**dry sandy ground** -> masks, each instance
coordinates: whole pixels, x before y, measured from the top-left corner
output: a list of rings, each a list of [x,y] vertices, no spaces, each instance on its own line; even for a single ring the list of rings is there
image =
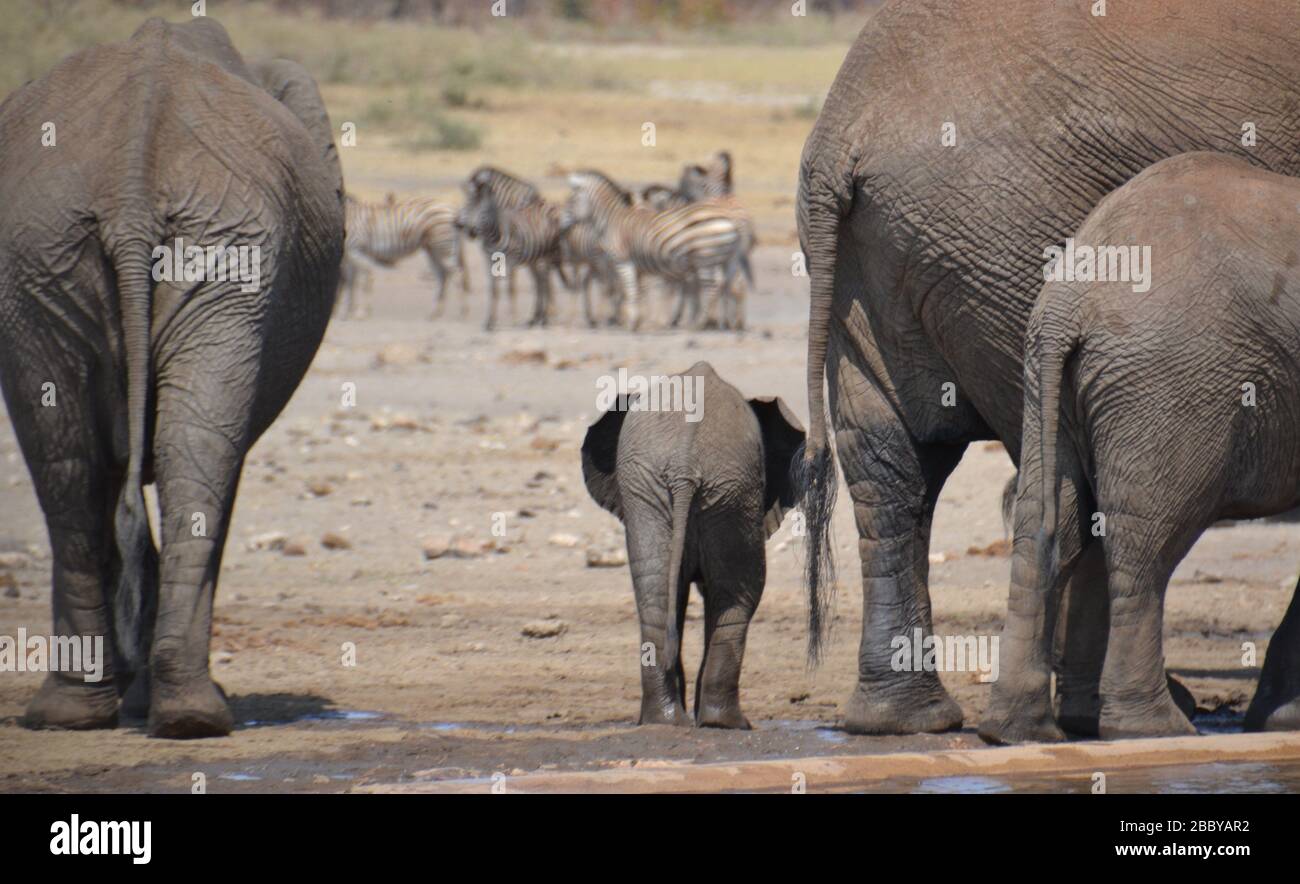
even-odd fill
[[[644,764],[655,759],[717,760],[976,747],[973,732],[905,738],[861,738],[834,729],[854,680],[861,591],[851,579],[842,583],[832,653],[819,672],[806,671],[798,550],[786,527],[768,543],[769,584],[751,633],[742,686],[742,703],[757,729],[748,733],[633,727],[639,700],[637,628],[627,569],[587,567],[587,549],[621,549],[620,526],[588,498],[577,453],[586,426],[596,415],[596,377],[625,366],[632,372],[680,371],[703,357],[747,394],[779,394],[805,419],[804,368],[805,284],[789,275],[789,249],[773,244],[758,254],[761,294],[750,303],[751,331],[740,337],[716,333],[588,331],[572,322],[573,301],[563,297],[561,324],[549,330],[481,332],[483,279],[477,278],[470,318],[427,322],[430,285],[418,260],[377,276],[373,318],[333,324],[311,372],[285,413],[250,454],[217,597],[211,668],[232,699],[239,728],[228,738],[198,742],[151,741],[137,727],[90,733],[35,733],[16,724],[41,675],[0,672],[0,790],[182,791],[203,771],[210,791],[340,790],[366,783]],[[1242,667],[1242,642],[1259,642],[1259,658],[1290,597],[1300,548],[1286,523],[1252,523],[1213,529],[1176,574],[1166,618],[1168,665],[1195,691],[1210,728],[1231,728],[1253,691],[1259,668]],[[1000,629],[1008,573],[997,501],[1012,467],[998,445],[975,445],[943,492],[934,531],[932,579],[936,630],[948,634],[994,634]],[[0,591],[0,634],[50,630],[48,541],[8,420],[0,418],[0,552],[8,551],[15,591]],[[971,673],[943,676],[973,723],[989,693]],[[835,521],[845,575],[855,573],[856,539],[846,492]],[[700,658],[700,602],[691,601],[685,644],[688,671]],[[250,547],[252,540],[277,531],[306,555]],[[426,559],[422,551],[430,537],[474,554]],[[551,619],[564,625],[554,637],[526,637],[525,625]],[[340,408],[342,389],[356,384],[356,407]],[[327,550],[320,540],[338,534],[351,548]],[[341,664],[347,642],[356,644],[356,667]],[[495,514],[505,514],[506,537],[491,535]]]

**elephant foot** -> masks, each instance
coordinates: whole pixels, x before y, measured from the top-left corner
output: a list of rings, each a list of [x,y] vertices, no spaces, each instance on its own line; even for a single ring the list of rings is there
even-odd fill
[[[1011,745],[1030,742],[1049,743],[1063,742],[1068,739],[1066,733],[1059,727],[1050,710],[1024,715],[1015,715],[1010,709],[993,705],[986,713],[977,730],[979,736],[984,742],[995,745]]]
[[[666,725],[684,727],[689,727],[693,724],[685,711],[679,706],[669,709],[662,708],[656,705],[647,706],[643,705],[638,722],[638,726],[653,725]]]
[[[752,725],[740,710],[738,703],[728,703],[726,704],[702,704],[698,712],[696,723],[698,727],[707,727],[742,730],[752,730]]]
[[[1061,729],[1071,735],[1087,737],[1098,737],[1101,708],[1101,700],[1094,686],[1075,690],[1060,687],[1058,681],[1058,694],[1056,700],[1056,720]],[[1196,711],[1196,701],[1193,694],[1180,682],[1168,674],[1166,680],[1171,700],[1188,720],[1194,719]]]
[[[1189,721],[1195,718],[1197,707],[1196,699],[1188,688],[1172,676],[1167,674],[1166,679],[1168,689],[1172,700],[1177,707]]]
[[[1246,713],[1243,727],[1246,732],[1273,731],[1289,731],[1300,730],[1300,696],[1291,695],[1287,700],[1287,692],[1277,691],[1265,691],[1261,688],[1252,701]]]
[[[1107,740],[1152,737],[1182,736],[1195,735],[1197,731],[1189,719],[1178,706],[1168,689],[1159,692],[1155,701],[1137,701],[1113,699],[1103,699],[1098,730],[1100,738]]]
[[[887,734],[898,735],[920,733],[937,733],[961,728],[963,720],[962,711],[936,678],[932,686],[904,694],[898,692],[896,683],[892,692],[887,693],[887,688],[859,682],[846,705],[844,727],[849,733],[882,735]]]
[[[154,685],[148,714],[148,729],[151,736],[172,739],[185,739],[226,736],[233,730],[233,716],[223,691],[209,678],[205,677],[195,683],[177,687]]]
[[[117,691],[113,683],[108,679],[94,684],[70,680],[51,672],[27,707],[21,724],[30,729],[58,729],[81,730],[115,728],[118,723],[118,706]]]
[[[1300,731],[1300,698],[1296,698],[1274,710],[1264,721],[1260,730],[1269,731]]]

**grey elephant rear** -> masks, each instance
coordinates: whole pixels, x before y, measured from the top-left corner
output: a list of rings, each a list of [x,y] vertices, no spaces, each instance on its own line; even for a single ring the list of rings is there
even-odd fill
[[[739,678],[748,624],[760,600],[766,577],[765,541],[779,526],[784,512],[795,503],[789,477],[791,461],[803,442],[802,426],[779,399],[746,399],[703,361],[683,373],[663,379],[670,388],[683,391],[684,408],[652,407],[648,390],[621,400],[589,429],[582,449],[584,478],[595,501],[623,520],[642,630],[643,651],[641,723],[688,724],[680,640],[690,585],[698,584],[705,599],[705,651],[695,691],[695,720],[698,725],[748,728],[739,703]]]
[[[93,583],[113,602],[119,690],[127,673],[142,672],[154,633],[153,606],[163,592],[153,664],[177,685],[165,699],[170,712],[150,704],[151,731],[184,737],[229,731],[229,712],[208,679],[206,662],[211,595],[244,452],[275,418],[302,376],[323,334],[336,284],[343,232],[341,182],[327,124],[312,134],[296,114],[263,90],[218,23],[202,17],[179,27],[150,19],[127,41],[78,52],[7,99],[0,112],[0,381],[52,535],[56,628],[79,634],[109,632]],[[33,726],[112,726],[117,715],[102,691],[84,703],[61,682],[49,680],[27,712]],[[163,559],[157,564],[141,487],[157,478],[163,510]],[[189,272],[172,279],[170,251],[185,244],[213,249]],[[203,709],[192,716],[190,683],[202,674]],[[198,592],[193,623],[175,605]],[[46,382],[56,392],[58,407],[40,401]],[[107,524],[98,509],[107,499],[116,513]],[[193,515],[193,539],[180,540]]]

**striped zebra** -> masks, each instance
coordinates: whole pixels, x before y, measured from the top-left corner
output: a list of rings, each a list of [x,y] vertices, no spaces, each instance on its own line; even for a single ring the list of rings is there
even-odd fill
[[[584,221],[568,227],[563,236],[562,247],[564,258],[570,269],[570,276],[574,293],[581,302],[583,317],[587,325],[594,328],[597,324],[592,306],[591,291],[593,283],[599,283],[603,290],[605,298],[612,306],[611,324],[617,321],[620,304],[619,292],[620,286],[613,264],[601,244],[600,232],[592,222]]]
[[[653,274],[685,286],[687,291],[706,294],[709,303],[725,290],[741,267],[746,241],[732,213],[709,202],[695,203],[663,211],[635,205],[631,195],[600,172],[586,171],[570,175],[571,192],[565,211],[565,227],[590,220],[601,233],[601,243],[615,265],[625,293],[629,327],[636,330],[641,324],[638,274]]]
[[[676,188],[661,184],[650,184],[637,193],[637,202],[660,212],[698,202],[709,202],[732,215],[741,229],[746,244],[741,261],[741,269],[751,289],[753,276],[748,255],[757,243],[752,220],[742,206],[731,197],[731,156],[723,152],[709,166],[691,165],[684,168],[680,185]],[[744,292],[731,285],[719,295],[722,307],[722,316],[717,316],[714,304],[703,312],[696,296],[698,292],[681,285],[677,290],[677,305],[670,322],[671,327],[678,327],[689,305],[693,318],[705,312],[706,324],[715,322],[722,328],[742,329],[744,324]]]
[[[559,209],[544,200],[535,186],[495,168],[481,167],[465,182],[466,204],[456,218],[456,224],[471,238],[480,239],[485,256],[489,282],[489,305],[485,327],[490,330],[495,326],[499,286],[503,278],[511,278],[516,268],[527,267],[534,279],[536,295],[534,313],[529,325],[544,326],[549,322],[551,307],[551,270],[556,271],[566,286],[571,284],[563,269],[561,214]]]
[[[368,290],[371,265],[390,268],[417,251],[424,251],[437,284],[431,318],[441,316],[445,307],[448,282],[453,273],[459,276],[461,293],[461,313],[467,315],[470,284],[452,209],[432,199],[423,198],[397,199],[390,194],[384,203],[366,203],[348,194],[345,201],[346,233],[339,309],[347,314],[358,315],[367,311],[357,306],[356,290],[364,277]]]
[[[731,196],[733,192],[733,161],[729,152],[721,151],[707,164],[692,164],[684,167],[678,189],[679,193],[691,202],[709,199],[717,199]]]

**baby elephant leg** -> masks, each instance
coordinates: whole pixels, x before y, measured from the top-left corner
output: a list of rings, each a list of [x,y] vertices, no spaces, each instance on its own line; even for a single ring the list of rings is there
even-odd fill
[[[690,725],[685,705],[685,686],[679,639],[676,652],[670,660],[667,638],[670,618],[674,618],[678,637],[682,634],[690,583],[684,576],[679,579],[676,610],[670,610],[668,587],[671,532],[667,518],[659,507],[641,501],[629,501],[625,513],[629,559],[640,625],[639,660],[643,699],[638,724]],[[682,568],[682,575],[689,574],[689,570]]]
[[[724,544],[715,545],[712,560],[703,563],[703,592],[705,603],[705,653],[698,675],[695,694],[695,717],[697,726],[748,729],[752,726],[741,711],[739,692],[741,670],[749,625],[761,598],[765,581],[765,562],[761,527],[756,527],[754,538],[741,549],[726,548]],[[728,527],[735,531],[734,520]]]

